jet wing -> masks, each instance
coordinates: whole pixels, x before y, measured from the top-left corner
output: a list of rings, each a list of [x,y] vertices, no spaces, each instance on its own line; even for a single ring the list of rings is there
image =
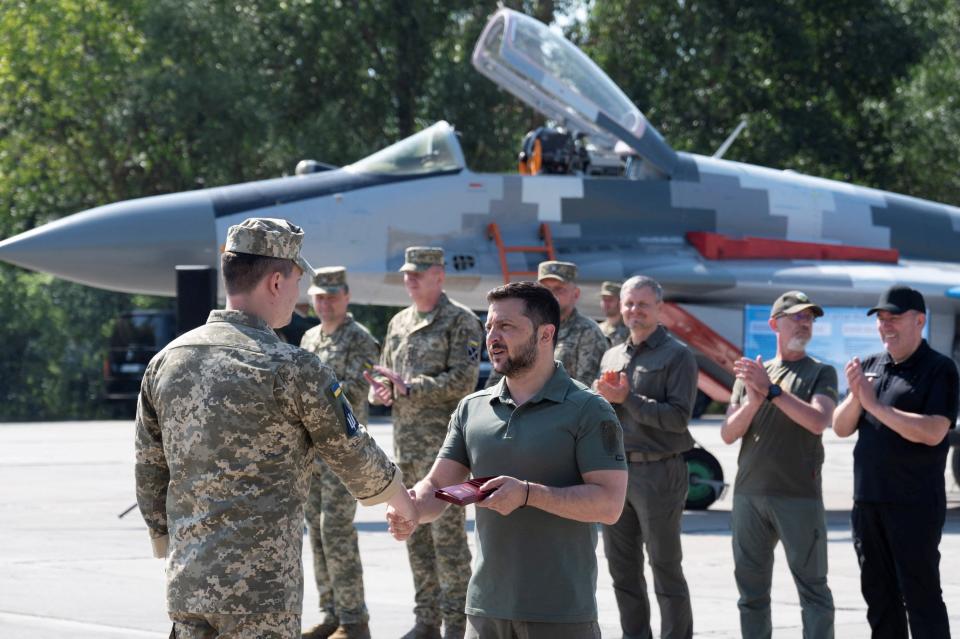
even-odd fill
[[[476,44],[471,61],[479,72],[541,113],[575,131],[588,135],[597,146],[613,149],[619,140],[665,175],[671,176],[677,160],[677,154],[624,93],[597,65],[576,46],[538,20],[509,9],[500,9],[489,21]]]

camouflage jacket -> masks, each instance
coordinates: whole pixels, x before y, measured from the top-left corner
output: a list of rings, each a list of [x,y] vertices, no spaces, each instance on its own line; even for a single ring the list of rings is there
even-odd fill
[[[468,308],[451,300],[443,293],[436,307],[422,318],[413,304],[391,318],[384,341],[381,364],[397,372],[409,385],[409,396],[395,396],[392,410],[396,458],[400,461],[433,460],[444,440],[450,416],[461,398],[475,390],[479,374],[479,364],[483,331],[478,317]]]
[[[590,387],[599,375],[601,358],[608,347],[608,341],[597,323],[574,309],[570,317],[561,322],[558,333],[558,341],[555,350],[555,359],[562,362],[570,377]]]
[[[606,319],[603,322],[599,323],[599,327],[610,343],[610,347],[625,343],[630,335],[630,331],[621,320],[615,324]]]
[[[366,327],[355,321],[349,313],[341,325],[330,335],[325,334],[319,325],[311,328],[302,337],[300,347],[317,355],[323,363],[331,367],[335,373],[347,398],[359,421],[364,424],[368,423],[368,413],[367,394],[369,385],[362,375],[366,371],[372,372],[372,367],[379,361],[380,349],[379,344]]]
[[[177,338],[151,360],[142,382],[136,424],[136,483],[138,503],[157,552],[167,554],[167,603],[169,611],[241,614],[275,612],[301,613],[303,585],[301,554],[304,508],[313,461],[317,452],[354,495],[366,504],[385,502],[401,487],[399,471],[352,415],[332,371],[311,353],[280,341],[263,320],[239,311],[212,311],[206,324]]]

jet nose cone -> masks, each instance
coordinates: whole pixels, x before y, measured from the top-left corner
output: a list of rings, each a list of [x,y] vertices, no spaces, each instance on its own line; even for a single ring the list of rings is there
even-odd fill
[[[95,287],[124,292],[174,296],[176,287],[175,266],[183,264],[215,266],[217,253],[213,206],[204,190],[127,201],[106,205],[66,217],[0,242],[0,259],[28,269],[49,273],[62,278]]]

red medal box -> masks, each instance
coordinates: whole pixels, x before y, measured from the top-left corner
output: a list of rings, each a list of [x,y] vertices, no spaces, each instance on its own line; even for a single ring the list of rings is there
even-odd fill
[[[488,477],[474,478],[462,483],[435,490],[435,497],[442,500],[458,505],[463,506],[481,501],[497,490],[497,488],[484,492],[480,492],[480,487],[494,477]]]

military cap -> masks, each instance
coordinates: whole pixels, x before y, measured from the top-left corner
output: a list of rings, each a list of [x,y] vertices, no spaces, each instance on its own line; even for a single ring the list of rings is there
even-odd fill
[[[538,280],[551,279],[556,279],[565,282],[575,283],[577,278],[577,267],[573,262],[551,261],[544,261],[539,264],[538,271]]]
[[[311,295],[322,294],[331,294],[343,291],[347,288],[346,273],[346,268],[342,266],[334,266],[332,267],[323,267],[316,269],[312,279],[312,283],[307,293]]]
[[[601,296],[605,296],[608,295],[618,297],[620,296],[621,288],[621,284],[617,282],[609,281],[602,282],[600,292]]]
[[[231,226],[228,230],[224,251],[249,254],[290,260],[297,264],[305,273],[313,273],[313,269],[300,253],[304,234],[301,228],[283,219],[267,218],[248,218],[239,224]]]
[[[817,317],[821,317],[824,313],[822,308],[818,305],[812,302],[806,294],[800,291],[788,291],[780,296],[774,303],[771,309],[771,317],[794,314],[809,309]]]
[[[925,313],[925,301],[922,294],[916,290],[904,285],[894,285],[882,293],[878,301],[877,305],[870,309],[867,314],[871,315],[880,311],[886,311],[898,315],[913,310],[921,313]]]
[[[428,247],[416,246],[414,247],[408,247],[405,251],[405,263],[400,267],[399,271],[404,272],[412,272],[410,271],[422,272],[428,269],[432,266],[444,266],[444,252],[442,248],[436,247]]]

